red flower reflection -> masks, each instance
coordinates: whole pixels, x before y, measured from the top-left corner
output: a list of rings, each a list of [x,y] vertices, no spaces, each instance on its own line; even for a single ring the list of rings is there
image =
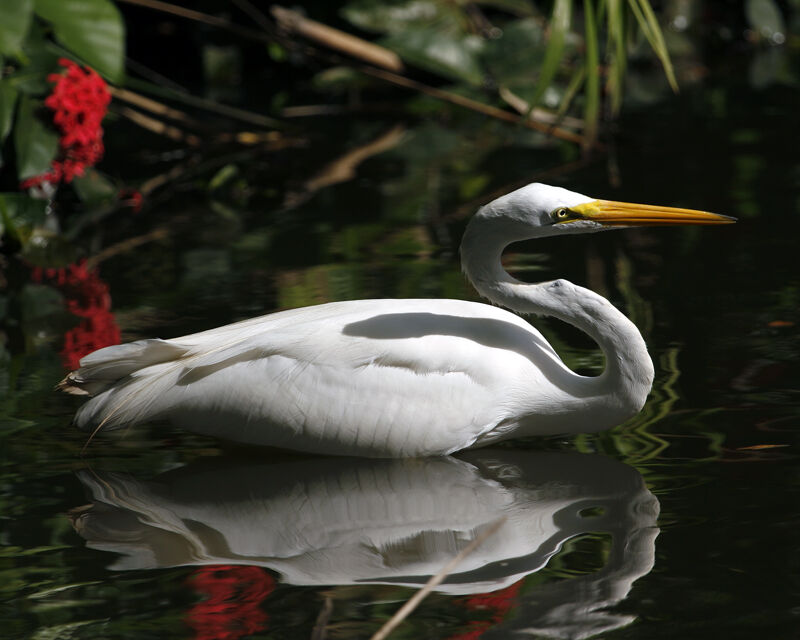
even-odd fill
[[[487,611],[491,613],[488,619],[470,621],[468,631],[450,637],[449,640],[476,640],[494,625],[500,623],[508,612],[516,603],[517,594],[524,580],[520,580],[504,589],[489,593],[472,595],[461,600],[466,608],[473,611]]]
[[[140,213],[144,200],[143,194],[139,190],[132,188],[126,188],[119,191],[117,196],[121,204],[125,206],[130,207],[133,213]]]
[[[96,270],[89,270],[84,260],[63,268],[55,269],[34,268],[32,278],[35,282],[53,284],[64,294],[67,308],[70,312],[82,319],[79,325],[66,332],[64,336],[64,346],[61,352],[62,362],[66,368],[77,369],[80,358],[100,348],[120,343],[120,331],[110,310],[111,302],[107,284],[100,279]]]
[[[263,569],[253,566],[218,565],[199,568],[193,572],[188,581],[196,591],[207,596],[204,600],[196,604],[187,613],[185,621],[195,632],[195,640],[235,640],[243,636],[252,634],[266,628],[268,616],[259,606],[275,587],[274,579]]]
[[[101,122],[105,115],[111,96],[105,83],[95,71],[87,67],[82,68],[73,61],[63,58],[58,62],[67,72],[50,74],[47,80],[55,84],[51,93],[43,103],[54,112],[53,121],[61,134],[58,157],[53,161],[51,170],[44,174],[27,179],[20,184],[22,189],[38,186],[45,182],[71,182],[75,176],[81,176],[87,167],[91,167],[102,157],[104,149],[102,139],[103,132]]]

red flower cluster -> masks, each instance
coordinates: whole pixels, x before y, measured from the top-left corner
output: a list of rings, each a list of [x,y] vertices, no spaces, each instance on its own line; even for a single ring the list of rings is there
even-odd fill
[[[86,168],[92,166],[102,157],[104,149],[102,139],[103,131],[101,125],[111,98],[106,84],[96,72],[88,67],[82,68],[73,61],[63,58],[58,63],[66,69],[66,73],[55,73],[48,76],[48,81],[54,83],[52,92],[43,103],[54,112],[53,121],[60,132],[59,153],[49,172],[23,181],[20,186],[24,189],[47,182],[71,182],[74,177],[83,175]]]
[[[110,310],[111,302],[107,284],[100,279],[96,271],[89,271],[84,261],[63,268],[55,269],[34,268],[32,275],[33,280],[40,283],[48,281],[58,287],[65,296],[67,309],[73,314],[83,319],[79,325],[67,331],[64,336],[64,345],[61,353],[63,365],[69,369],[77,368],[82,357],[100,348],[120,343],[120,331]]]
[[[263,569],[253,566],[218,565],[199,568],[190,577],[189,581],[196,591],[208,595],[206,599],[193,606],[186,616],[186,623],[195,630],[195,640],[235,640],[243,636],[253,634],[266,628],[268,616],[260,607],[261,602],[272,592],[275,586],[274,579]]]
[[[467,609],[478,611],[486,610],[493,612],[489,619],[469,621],[469,631],[452,636],[448,640],[476,640],[493,626],[501,621],[516,602],[517,594],[524,580],[520,580],[504,589],[484,594],[477,594],[464,598],[463,602]]]

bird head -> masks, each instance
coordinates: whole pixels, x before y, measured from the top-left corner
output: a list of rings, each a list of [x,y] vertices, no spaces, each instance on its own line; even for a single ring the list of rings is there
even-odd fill
[[[637,226],[663,226],[697,224],[722,224],[735,222],[736,218],[704,211],[655,205],[638,204],[593,198],[558,187],[537,183],[532,183],[495,200],[481,209],[480,213],[484,218],[500,217],[520,230],[525,227],[531,236],[555,235],[593,232],[613,228]]]

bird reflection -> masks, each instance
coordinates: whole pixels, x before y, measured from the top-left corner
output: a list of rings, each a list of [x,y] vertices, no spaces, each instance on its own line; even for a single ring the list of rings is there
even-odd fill
[[[71,511],[72,522],[88,547],[118,553],[111,570],[148,569],[184,565],[253,564],[278,572],[284,582],[296,585],[337,585],[373,583],[419,586],[501,516],[507,521],[462,562],[436,590],[457,596],[502,590],[545,566],[569,539],[589,532],[609,534],[612,543],[604,568],[592,573],[546,584],[544,589],[526,591],[519,601],[519,615],[512,616],[514,630],[557,637],[583,637],[629,623],[633,618],[600,610],[625,598],[633,582],[653,567],[659,505],[636,470],[604,456],[500,450],[479,450],[452,457],[389,460],[310,458],[267,460],[218,459],[192,464],[145,481],[126,474],[80,471],[80,479],[91,495],[92,503]]]

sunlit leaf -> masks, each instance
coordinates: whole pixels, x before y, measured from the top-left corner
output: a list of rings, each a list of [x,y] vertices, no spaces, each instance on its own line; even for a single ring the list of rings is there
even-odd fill
[[[540,69],[535,92],[529,103],[532,110],[538,104],[547,89],[551,84],[562,61],[562,55],[567,34],[571,23],[572,7],[572,0],[555,0],[549,24],[550,34],[544,60]]]
[[[0,0],[0,45],[0,53],[8,55],[14,55],[19,53],[24,39],[29,29],[33,13],[33,0]]]
[[[467,35],[451,35],[436,28],[421,28],[394,34],[381,41],[382,45],[396,52],[404,61],[444,76],[462,80],[475,84],[481,84],[483,74],[477,58],[484,43],[479,37]]]
[[[748,0],[745,6],[745,10],[747,18],[752,28],[762,36],[776,43],[783,42],[786,32],[786,27],[780,10],[774,0]]]
[[[30,198],[26,195],[18,193],[0,194],[0,233],[7,234],[24,246],[30,237],[33,229],[45,221],[47,201]]]
[[[210,180],[208,184],[208,189],[211,191],[218,189],[238,174],[240,169],[234,164],[229,164],[222,167]]]
[[[673,68],[660,26],[653,10],[648,0],[629,0],[629,5],[633,13],[636,18],[643,33],[661,62],[666,76],[671,88],[677,93],[678,87]]]
[[[20,180],[43,174],[49,170],[58,148],[58,134],[35,115],[35,108],[42,104],[27,96],[21,96],[18,102],[17,117],[16,125],[14,129],[14,143],[17,161],[18,175]]]
[[[349,3],[341,11],[342,16],[354,25],[362,29],[382,33],[400,33],[413,29],[424,28],[436,23],[439,30],[447,30],[464,22],[464,18],[456,3],[438,2],[434,0],[404,0],[389,2],[382,0],[358,0]]]
[[[585,0],[584,5],[585,28],[586,90],[584,109],[584,124],[585,146],[592,146],[597,136],[597,125],[599,117],[599,61],[597,23],[594,12],[594,0]]]
[[[110,0],[35,0],[35,13],[52,24],[56,39],[101,74],[115,82],[122,81],[124,66],[124,23],[118,10]]]

